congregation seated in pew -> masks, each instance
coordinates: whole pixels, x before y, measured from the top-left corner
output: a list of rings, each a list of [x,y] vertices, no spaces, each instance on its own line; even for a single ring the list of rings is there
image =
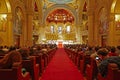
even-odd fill
[[[20,53],[22,57],[22,60],[26,60],[31,59],[28,57],[30,57],[29,53],[30,53],[28,48],[22,48],[18,50]]]
[[[86,60],[91,62],[87,64],[87,69],[85,69],[85,76],[87,79],[88,80],[93,80],[99,78],[96,76],[98,76],[99,73],[103,78],[105,77],[108,77],[108,74],[110,77],[110,74],[115,74],[113,73],[117,74],[118,72],[118,75],[111,75],[111,77],[119,77],[120,75],[119,76],[120,72],[119,74],[120,70],[120,56],[119,58],[120,52],[120,46],[115,47],[109,46],[104,47],[97,46],[93,47],[93,49],[90,49],[90,52],[92,53],[89,54],[92,59],[89,60],[89,59]],[[68,54],[74,56],[77,54],[74,54],[73,48],[75,48],[75,45],[65,45],[65,49]],[[78,66],[78,70],[80,66],[80,71],[83,72],[84,70],[82,69],[86,67],[84,66],[83,66],[85,60],[84,59],[80,60],[80,58],[82,57],[78,56],[79,57],[78,60],[79,60],[77,64],[78,64],[77,68]],[[76,48],[81,49],[82,53],[83,52],[82,55],[86,55],[87,51],[89,53],[88,51],[89,51],[88,47],[82,47],[82,45],[78,46],[77,44],[76,47]],[[112,71],[108,68],[109,64],[110,64],[113,63],[117,65],[117,67],[116,72]],[[97,80],[109,80],[108,78],[102,79],[100,78]],[[78,52],[79,56],[81,53],[79,52]],[[110,80],[114,80],[113,78],[111,79]],[[71,56],[70,58],[72,59]]]
[[[1,60],[0,58],[0,78],[3,80],[10,80],[8,79],[15,80],[30,80],[30,76],[28,72],[25,72],[23,75],[22,68],[22,58],[20,53],[15,50],[11,51],[5,55],[4,56]],[[6,74],[7,76],[8,77],[5,76]]]
[[[14,50],[15,51],[12,51],[7,54],[1,59],[0,60],[0,68],[5,68],[3,69],[7,68],[11,68],[13,64],[13,63],[17,62],[21,62],[22,61],[22,57],[21,57],[20,53]]]
[[[118,56],[111,56],[109,57],[108,55],[109,51],[105,48],[101,48],[103,49],[98,50],[99,59],[98,60],[98,64],[97,62],[98,66],[98,70],[100,74],[104,77],[106,77],[108,72],[108,65],[109,63],[113,63],[117,64],[117,65],[120,70],[120,57]]]

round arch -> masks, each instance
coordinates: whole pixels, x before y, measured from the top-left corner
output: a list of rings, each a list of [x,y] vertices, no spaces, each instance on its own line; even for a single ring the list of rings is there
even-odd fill
[[[5,0],[7,8],[8,8],[8,13],[11,13],[11,6],[9,0]]]
[[[42,24],[45,24],[47,16],[45,16],[49,14],[49,12],[50,12],[54,10],[54,9],[58,9],[61,8],[67,10],[71,12],[71,15],[72,13],[75,19],[75,24],[78,24],[77,12],[75,11],[76,10],[66,5],[54,5],[52,6],[48,9],[47,8],[47,12],[46,10],[43,17],[43,21],[44,23]]]
[[[120,0],[113,0],[112,4],[111,5],[111,14],[110,12],[111,16],[110,17],[111,21],[111,25],[113,22],[114,35],[114,39],[112,39],[116,42],[112,45],[116,45],[120,44],[120,35],[119,37],[120,31],[120,26],[119,28],[120,24],[120,8],[119,10],[120,6],[119,3],[120,5]],[[116,36],[116,34],[117,34],[117,35]]]
[[[117,0],[113,0],[111,7],[111,13],[114,13]]]

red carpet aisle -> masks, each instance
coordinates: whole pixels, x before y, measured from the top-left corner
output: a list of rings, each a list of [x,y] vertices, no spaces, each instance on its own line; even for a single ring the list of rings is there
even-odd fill
[[[68,57],[63,48],[59,49],[58,49],[55,55],[51,61],[46,69],[46,70],[43,74],[40,80],[84,80],[82,75],[78,70],[76,66],[75,68],[75,66],[72,62]]]

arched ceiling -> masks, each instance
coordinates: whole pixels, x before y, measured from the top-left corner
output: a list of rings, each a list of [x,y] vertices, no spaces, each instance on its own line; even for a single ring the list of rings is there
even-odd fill
[[[63,4],[61,5],[65,4],[63,5],[68,5],[75,8],[78,8],[79,5],[80,7],[79,0],[44,0],[42,1],[43,7],[44,8],[48,8],[54,5],[58,5]]]
[[[58,4],[64,4],[69,3],[73,1],[76,1],[74,0],[47,0],[50,2]]]
[[[35,6],[34,10],[36,10],[34,11],[39,13],[37,14],[43,16],[38,19],[42,19],[40,18],[44,19],[41,21],[41,24],[45,24],[43,23],[46,22],[47,19],[49,14],[50,13],[54,10],[59,9],[64,9],[71,13],[72,13],[72,14],[74,17],[74,19],[73,19],[75,23],[75,24],[79,24],[79,21],[82,21],[78,19],[81,19],[81,17],[76,17],[80,15],[81,16],[83,11],[86,11],[86,5],[85,0],[36,0]],[[41,5],[38,4],[39,1]]]

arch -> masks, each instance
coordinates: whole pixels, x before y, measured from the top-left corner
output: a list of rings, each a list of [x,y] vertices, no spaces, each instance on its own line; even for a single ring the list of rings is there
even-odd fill
[[[9,0],[5,0],[7,8],[8,8],[8,13],[11,13],[11,6]]]
[[[74,16],[75,20],[76,23],[74,24],[78,24],[77,12],[75,11],[76,10],[66,5],[61,5],[63,4],[60,5],[56,4],[58,5],[54,5],[50,7],[50,8],[45,11],[43,18],[43,22],[46,22],[47,15],[46,17],[46,15],[50,14],[48,13],[54,10],[55,9],[64,9],[70,11],[73,16]],[[42,23],[44,24],[46,23]]]
[[[11,6],[9,0],[1,0],[0,3],[2,5],[0,5],[2,9],[1,9],[0,13],[1,11],[1,15],[3,13],[8,14],[6,13],[11,13]]]
[[[117,0],[113,0],[111,7],[111,13],[114,13],[115,9],[115,7]]]

